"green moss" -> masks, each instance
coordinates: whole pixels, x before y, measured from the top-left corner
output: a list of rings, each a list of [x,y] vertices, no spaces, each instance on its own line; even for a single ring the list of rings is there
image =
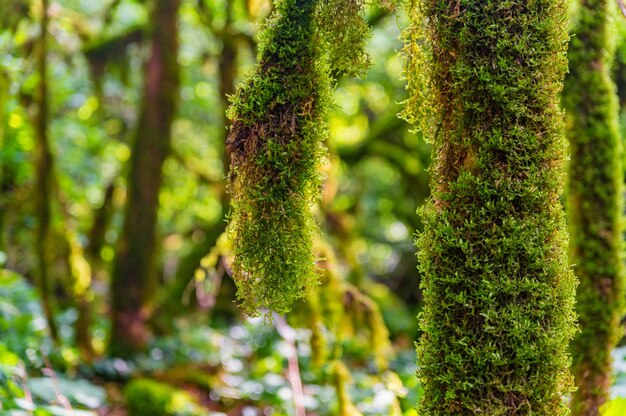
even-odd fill
[[[338,406],[338,416],[362,416],[362,413],[354,406],[349,393],[349,385],[352,381],[352,380],[349,370],[343,362],[336,360],[331,363],[331,372],[333,385],[337,394]]]
[[[331,102],[331,72],[350,73],[348,62],[338,59],[334,48],[325,48],[333,37],[320,22],[327,13],[319,0],[284,0],[276,2],[274,12],[260,35],[259,63],[251,74],[238,88],[228,115],[234,121],[226,144],[231,156],[231,175],[232,211],[230,219],[230,232],[234,240],[233,253],[235,257],[233,271],[243,309],[248,315],[256,315],[261,307],[281,313],[289,311],[294,302],[319,284],[311,242],[318,229],[310,210],[314,202],[318,200],[322,178],[320,167],[326,154],[323,144],[327,137],[325,117]],[[342,30],[350,39],[354,39],[352,27],[341,25],[332,29],[338,33]],[[363,60],[363,53],[357,51],[349,61],[358,68]]]
[[[314,15],[316,0],[288,0],[279,3],[261,36],[259,63],[255,71],[238,89],[235,101],[229,111],[233,124],[227,143],[231,155],[232,195],[231,231],[235,237],[233,250],[235,257],[233,269],[238,288],[238,297],[246,314],[255,315],[262,306],[283,314],[290,310],[292,303],[317,284],[312,247],[312,238],[316,231],[316,225],[310,213],[311,206],[318,196],[321,179],[319,166],[324,155],[322,143],[327,134],[324,118],[330,94],[327,66],[320,64],[319,52],[314,45]]]
[[[623,311],[624,283],[622,213],[624,209],[622,151],[618,120],[618,100],[615,86],[611,78],[612,62],[615,50],[610,0],[587,0],[580,3],[569,49],[570,72],[566,80],[563,103],[568,115],[567,129],[571,153],[569,168],[568,210],[571,240],[570,247],[570,261],[580,282],[577,292],[576,310],[579,316],[580,332],[572,342],[573,368],[577,388],[572,397],[571,407],[573,415],[596,415],[604,402],[608,399],[611,382],[611,353],[621,336],[620,321]]]
[[[363,76],[370,63],[370,58],[365,49],[367,39],[369,35],[369,27],[364,18],[366,1],[362,0],[328,0],[319,2],[316,19],[320,33],[324,43],[323,47],[328,55],[331,70],[334,76]]]
[[[206,414],[206,410],[199,406],[197,402],[187,393],[183,391],[166,384],[147,379],[138,379],[132,381],[125,387],[124,392],[126,399],[127,409],[129,416],[153,416],[157,415],[166,416],[200,416]]]
[[[319,298],[316,294],[307,297],[305,311],[307,312],[308,318],[306,323],[311,332],[311,337],[310,341],[312,361],[313,365],[317,368],[322,368],[327,361],[329,355],[328,344],[324,331],[324,317],[322,311],[322,307],[320,303]]]
[[[418,0],[408,8],[413,24],[405,33],[406,76],[410,95],[404,116],[423,130],[433,146],[432,195],[422,211],[424,230],[418,237],[419,262],[423,277],[424,308],[420,318],[423,335],[418,347],[419,377],[425,391],[418,410],[421,415],[565,415],[569,412],[565,398],[572,386],[567,345],[574,332],[573,304],[576,280],[568,265],[564,215],[559,200],[564,180],[562,165],[567,153],[558,98],[566,68],[566,2],[562,0],[508,0],[458,1]]]

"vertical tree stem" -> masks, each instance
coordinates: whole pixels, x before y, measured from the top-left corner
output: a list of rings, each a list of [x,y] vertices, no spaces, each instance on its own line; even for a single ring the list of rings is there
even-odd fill
[[[36,235],[34,244],[37,258],[37,283],[41,295],[44,312],[47,319],[52,338],[58,341],[58,331],[53,318],[52,294],[53,286],[48,268],[49,264],[48,259],[49,230],[51,219],[51,197],[53,162],[48,136],[48,125],[49,111],[47,73],[47,60],[48,46],[47,42],[48,20],[48,0],[41,0],[42,14],[40,24],[39,51],[37,63],[37,68],[40,79],[37,95],[37,112],[35,120],[36,166],[35,206],[37,219]]]
[[[569,267],[564,214],[559,198],[563,188],[566,148],[559,97],[566,68],[567,24],[566,0],[420,0],[409,10],[414,24],[406,33],[407,76],[411,93],[404,116],[411,121],[426,120],[425,133],[433,145],[432,196],[422,211],[425,229],[418,239],[420,268],[423,272],[424,306],[420,321],[424,334],[418,347],[418,369],[425,393],[418,410],[421,416],[496,415],[569,415],[565,398],[571,387],[567,346],[573,334],[575,278]]]
[[[572,342],[573,370],[577,387],[571,402],[572,414],[578,416],[595,416],[600,414],[600,408],[609,397],[612,376],[611,353],[621,336],[620,321],[624,307],[623,223],[622,214],[624,209],[623,186],[622,145],[619,130],[619,109],[615,86],[611,77],[611,65],[615,50],[611,27],[611,0],[583,0],[579,2],[578,20],[574,26],[569,49],[570,71],[565,84],[563,103],[568,113],[568,137],[570,142],[571,160],[569,168],[568,212],[571,238],[570,259],[579,280],[576,309],[579,315],[580,331]]]
[[[112,274],[112,329],[109,347],[111,353],[120,356],[127,356],[144,348],[148,340],[149,332],[146,325],[150,312],[150,300],[155,284],[155,254],[158,249],[157,236],[157,214],[159,203],[158,197],[162,181],[162,167],[171,147],[171,126],[175,116],[177,107],[179,80],[177,23],[179,0],[155,0],[152,14],[151,53],[146,68],[143,98],[131,160],[131,164],[127,184],[127,201],[125,211],[125,219]]]

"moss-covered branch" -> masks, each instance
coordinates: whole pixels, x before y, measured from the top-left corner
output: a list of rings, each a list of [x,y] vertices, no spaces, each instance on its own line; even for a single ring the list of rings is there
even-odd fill
[[[598,416],[600,407],[608,398],[611,381],[611,352],[618,342],[621,332],[619,323],[623,311],[624,283],[622,214],[624,209],[623,186],[622,148],[618,122],[618,100],[615,86],[611,78],[611,65],[615,50],[611,14],[612,0],[584,0],[579,3],[578,18],[574,27],[569,49],[570,72],[566,80],[563,102],[568,114],[568,137],[570,142],[571,160],[569,167],[568,213],[571,238],[570,257],[580,283],[578,288],[576,309],[579,315],[580,332],[572,343],[573,367],[577,388],[572,397],[571,407],[573,415]]]
[[[564,397],[571,387],[567,344],[573,334],[575,278],[568,266],[564,216],[559,200],[564,179],[562,165],[567,152],[558,97],[567,65],[565,55],[567,41],[566,2],[562,0],[460,0],[456,1],[418,0],[409,10],[414,25],[406,31],[406,73],[410,95],[404,117],[413,122],[424,120],[425,133],[433,145],[432,196],[422,211],[425,228],[418,238],[420,268],[423,273],[424,307],[421,323],[424,334],[418,347],[419,375],[425,392],[419,409],[420,415],[566,415],[569,411]]]
[[[291,309],[292,303],[318,284],[311,241],[318,230],[310,211],[313,203],[319,198],[321,179],[320,166],[326,154],[323,143],[327,136],[325,116],[331,101],[331,74],[357,74],[366,63],[363,35],[367,25],[362,21],[362,1],[334,2],[327,3],[317,0],[283,0],[276,2],[274,12],[260,35],[259,62],[254,71],[239,87],[229,113],[233,123],[227,141],[227,147],[231,156],[231,181],[232,195],[231,234],[234,238],[234,277],[238,285],[238,296],[246,313],[255,315],[262,306],[283,314]],[[336,20],[330,24],[331,7]]]
[[[231,229],[234,234],[234,277],[239,287],[238,296],[246,313],[254,315],[260,307],[268,307],[280,313],[287,313],[294,301],[317,284],[312,247],[312,240],[317,228],[310,213],[311,205],[318,196],[321,179],[319,166],[324,155],[322,143],[326,137],[324,116],[330,99],[329,78],[314,39],[314,14],[317,0],[286,0],[277,4],[275,12],[263,32],[259,48],[259,63],[254,73],[239,87],[230,114],[233,124],[227,143],[231,158],[233,210],[231,218]]]

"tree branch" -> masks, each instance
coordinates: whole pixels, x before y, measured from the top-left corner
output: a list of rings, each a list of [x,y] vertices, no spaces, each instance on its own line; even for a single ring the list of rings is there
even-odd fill
[[[623,16],[626,17],[626,5],[623,0],[617,0],[617,2],[621,11]]]

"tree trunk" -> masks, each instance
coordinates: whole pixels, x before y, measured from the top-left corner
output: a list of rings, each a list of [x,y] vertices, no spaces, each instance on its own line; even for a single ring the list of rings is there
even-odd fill
[[[58,340],[58,331],[53,318],[52,294],[53,286],[48,268],[49,264],[49,253],[48,248],[51,217],[51,205],[53,178],[53,161],[48,136],[49,105],[48,100],[47,69],[47,60],[48,46],[47,41],[48,19],[48,0],[41,0],[42,9],[41,13],[39,45],[37,64],[37,69],[40,79],[36,100],[37,111],[35,119],[35,169],[36,179],[34,200],[37,222],[34,245],[37,259],[36,279],[38,288],[40,292],[44,312],[47,319],[51,335],[54,340]]]
[[[6,214],[9,203],[9,195],[12,191],[15,183],[14,164],[4,159],[8,157],[3,152],[0,156],[0,250],[6,257],[7,251],[5,248],[5,228]],[[8,78],[4,73],[0,72],[0,149],[6,149],[5,127],[6,123],[6,104],[8,100],[8,95],[9,82]],[[0,259],[0,267],[4,267],[4,262]]]
[[[425,227],[418,239],[420,269],[423,273],[424,307],[420,322],[424,333],[418,346],[419,374],[424,392],[418,411],[421,416],[464,415],[565,415],[570,413],[564,396],[572,389],[567,346],[573,334],[575,278],[568,265],[564,214],[559,200],[564,180],[563,163],[567,153],[558,98],[566,68],[567,23],[566,0],[467,0],[459,1],[421,0],[409,10],[414,24],[407,32],[405,49],[410,96],[404,116],[410,121],[429,120],[425,133],[433,145],[432,195],[422,212]]]
[[[582,0],[578,14],[579,18],[574,27],[569,49],[570,71],[566,81],[563,102],[568,114],[568,134],[571,152],[569,171],[568,213],[571,237],[570,258],[579,281],[576,306],[581,332],[576,335],[572,344],[573,364],[572,368],[577,388],[572,397],[571,407],[573,415],[595,416],[600,414],[600,407],[608,400],[612,377],[611,354],[621,336],[620,321],[623,310],[624,285],[622,213],[624,209],[622,147],[619,129],[619,111],[615,85],[611,78],[611,65],[615,50],[610,28],[611,22],[610,0]]]
[[[144,92],[133,150],[127,188],[127,199],[124,224],[114,265],[112,277],[112,329],[109,347],[111,355],[128,356],[144,348],[148,340],[149,332],[146,325],[150,307],[150,296],[155,284],[155,254],[158,248],[156,232],[159,191],[162,183],[162,166],[170,151],[171,139],[170,129],[176,112],[179,81],[177,27],[179,0],[155,0],[152,16],[153,26],[151,37],[151,54],[146,66]]]

